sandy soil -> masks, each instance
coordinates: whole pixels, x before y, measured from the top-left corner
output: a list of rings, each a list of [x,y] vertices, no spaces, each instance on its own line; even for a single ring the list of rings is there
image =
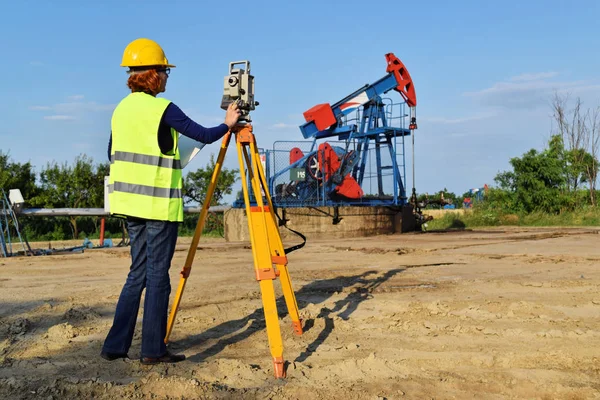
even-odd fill
[[[0,399],[242,398],[279,399],[581,399],[600,398],[600,250],[598,229],[512,229],[465,232],[392,235],[348,240],[314,240],[289,255],[289,267],[306,333],[294,336],[284,302],[279,302],[288,378],[274,379],[262,312],[259,288],[253,274],[251,253],[246,243],[227,243],[218,239],[202,240],[171,339],[171,348],[188,356],[184,363],[144,367],[139,362],[140,338],[139,323],[129,360],[105,361],[99,357],[101,344],[110,326],[114,308],[129,265],[129,248],[94,249],[72,254],[0,259]],[[171,272],[173,295],[191,239],[181,239]]]

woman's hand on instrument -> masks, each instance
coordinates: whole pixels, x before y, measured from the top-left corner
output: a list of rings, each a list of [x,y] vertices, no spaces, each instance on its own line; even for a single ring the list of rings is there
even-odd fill
[[[237,102],[233,101],[228,107],[226,111],[225,122],[224,122],[229,128],[230,129],[234,127],[236,125],[241,114],[241,111],[238,106]]]

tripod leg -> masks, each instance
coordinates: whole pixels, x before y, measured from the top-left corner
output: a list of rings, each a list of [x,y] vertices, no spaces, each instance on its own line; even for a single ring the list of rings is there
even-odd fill
[[[184,266],[181,272],[181,276],[177,291],[172,304],[171,312],[168,319],[166,335],[164,339],[164,343],[168,343],[169,337],[171,333],[187,280],[190,274],[195,254],[204,226],[205,222],[221,169],[232,134],[228,132],[223,139],[215,167],[207,193],[197,223],[193,238],[187,256]]]
[[[296,298],[292,286],[291,280],[287,266],[287,258],[284,252],[283,244],[281,238],[276,222],[272,200],[268,188],[264,171],[260,162],[256,142],[251,143],[253,165],[255,166],[259,181],[264,190],[265,196],[268,203],[268,213],[265,215],[272,261],[276,266],[279,273],[279,277],[281,281],[282,289],[289,315],[292,321],[292,326],[296,335],[300,335],[303,333],[302,326],[302,322],[300,318]]]
[[[266,221],[266,215],[256,171],[256,162],[249,157],[246,146],[242,146],[242,141],[247,144],[247,136],[238,134],[237,147],[241,173],[243,178],[248,173],[257,206],[251,206],[249,188],[246,179],[242,178],[242,185],[247,215],[256,278],[259,282],[261,293],[270,350],[273,358],[275,377],[280,378],[285,377],[283,354],[283,346],[280,329],[273,281],[277,278],[270,252],[268,231]]]
[[[276,304],[276,300],[273,282],[274,279],[266,278],[261,280],[259,284],[261,292],[267,332],[270,351],[273,358],[274,374],[276,378],[283,378],[286,376],[285,372],[283,354],[283,347]]]
[[[279,277],[281,281],[282,290],[286,304],[292,323],[293,332],[297,335],[302,335],[303,331],[302,326],[302,321],[300,318],[296,298],[292,286],[291,280],[287,266],[287,258],[283,253],[283,247],[279,238],[279,245],[276,245],[281,249],[273,250],[273,243],[271,243],[272,259],[276,266],[279,273]],[[279,237],[279,232],[274,220],[272,205],[270,208],[269,206],[270,216],[267,223],[270,237]]]

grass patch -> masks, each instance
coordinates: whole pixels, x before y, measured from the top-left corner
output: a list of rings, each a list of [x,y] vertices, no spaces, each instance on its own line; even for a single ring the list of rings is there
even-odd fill
[[[449,213],[435,219],[427,223],[427,230],[456,230],[480,227],[511,226],[530,226],[534,227],[555,226],[600,226],[600,209],[593,207],[586,207],[578,210],[563,212],[559,214],[555,214],[540,212],[535,212],[530,214],[502,213],[492,211],[488,209],[477,209],[469,210],[462,214],[456,213]],[[428,214],[425,210],[423,214]]]

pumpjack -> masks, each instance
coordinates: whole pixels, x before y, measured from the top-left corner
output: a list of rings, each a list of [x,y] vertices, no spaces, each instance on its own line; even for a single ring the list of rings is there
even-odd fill
[[[270,190],[274,195],[275,206],[283,208],[290,207],[351,205],[387,205],[402,206],[408,203],[405,182],[405,136],[413,136],[413,192],[414,196],[414,131],[417,127],[416,116],[417,99],[412,79],[406,67],[392,52],[384,56],[387,62],[386,75],[373,83],[367,84],[332,105],[328,103],[317,104],[303,113],[306,122],[299,127],[304,138],[313,140],[310,150],[304,152],[298,145],[289,150],[289,163],[282,168],[276,168],[282,163],[276,159],[283,153],[275,147],[282,142],[276,142],[273,150],[266,150],[266,164]],[[381,97],[392,90],[400,94],[403,101],[397,104]],[[406,105],[410,110],[410,121],[406,122]],[[337,143],[331,141],[337,136]],[[330,140],[316,144],[324,139]]]

